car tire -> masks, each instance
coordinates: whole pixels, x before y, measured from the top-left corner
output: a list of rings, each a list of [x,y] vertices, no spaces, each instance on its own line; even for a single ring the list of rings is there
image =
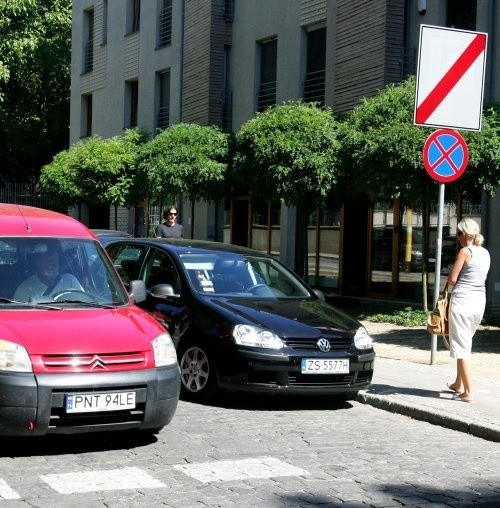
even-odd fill
[[[196,342],[190,342],[179,347],[178,359],[181,372],[181,398],[197,402],[206,402],[214,396],[217,390],[216,374],[214,366],[210,359],[206,346]]]

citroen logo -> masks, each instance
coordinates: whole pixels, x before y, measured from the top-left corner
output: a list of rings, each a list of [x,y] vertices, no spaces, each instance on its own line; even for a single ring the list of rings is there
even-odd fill
[[[322,338],[318,340],[317,345],[319,349],[323,352],[327,352],[330,351],[331,347],[330,343],[327,339],[323,338]]]
[[[91,371],[92,370],[101,369],[106,370],[106,366],[105,365],[99,357],[95,356],[92,360],[89,366]]]

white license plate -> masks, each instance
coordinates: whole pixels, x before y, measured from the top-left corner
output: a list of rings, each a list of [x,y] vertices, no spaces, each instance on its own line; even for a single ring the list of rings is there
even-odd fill
[[[301,374],[342,374],[349,373],[349,359],[301,359]]]
[[[114,393],[93,393],[71,394],[66,394],[66,413],[82,413],[89,412],[112,411],[131,409],[136,408],[136,396],[135,392],[118,392]]]

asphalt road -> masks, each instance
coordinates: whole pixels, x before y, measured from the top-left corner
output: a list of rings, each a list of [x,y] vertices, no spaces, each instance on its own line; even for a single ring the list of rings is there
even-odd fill
[[[358,402],[342,403],[313,399],[289,399],[231,396],[210,407],[181,401],[173,422],[156,437],[134,436],[130,434],[65,436],[21,440],[0,438],[0,507],[183,507],[321,507],[466,506],[498,506],[500,502],[500,444],[378,409]]]

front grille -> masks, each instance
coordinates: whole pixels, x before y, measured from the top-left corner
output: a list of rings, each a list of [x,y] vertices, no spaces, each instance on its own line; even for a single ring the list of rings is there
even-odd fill
[[[286,339],[284,341],[286,345],[297,351],[320,351],[317,345],[317,340],[305,339]],[[329,340],[331,347],[331,351],[349,351],[351,347],[352,343],[352,339],[348,337],[349,338],[340,337],[342,338],[326,338]]]
[[[86,373],[111,372],[127,370],[136,370],[146,368],[146,355],[142,352],[127,352],[129,353],[107,354],[65,355],[44,355],[41,359],[46,373]]]
[[[305,375],[298,373],[289,374],[289,384],[293,386],[340,386],[349,386],[353,383],[354,373],[347,374],[327,375]]]

